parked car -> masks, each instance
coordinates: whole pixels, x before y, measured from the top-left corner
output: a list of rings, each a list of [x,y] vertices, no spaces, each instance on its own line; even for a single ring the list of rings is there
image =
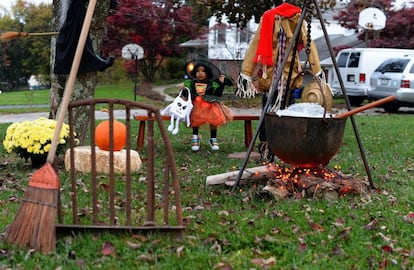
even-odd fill
[[[374,72],[371,77],[371,83],[372,89],[368,91],[368,100],[373,101],[392,95],[395,95],[399,98],[394,102],[387,103],[382,106],[386,111],[397,111],[401,107],[414,107],[414,54],[405,57],[391,58],[383,62]]]
[[[371,76],[375,69],[385,60],[392,57],[400,57],[409,54],[414,54],[414,50],[387,48],[348,48],[340,51],[337,56],[336,59],[338,67],[347,95],[352,106],[359,106],[367,97],[367,92],[371,89],[370,80]],[[337,74],[334,71],[331,86],[334,93],[342,95],[342,91]]]

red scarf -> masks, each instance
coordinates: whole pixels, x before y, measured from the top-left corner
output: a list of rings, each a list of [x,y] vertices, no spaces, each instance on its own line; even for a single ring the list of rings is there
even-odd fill
[[[254,61],[256,63],[260,63],[266,66],[273,66],[273,50],[272,46],[273,40],[273,31],[275,16],[278,15],[289,18],[301,12],[301,9],[295,6],[288,3],[284,3],[276,7],[265,12],[262,17],[262,22],[256,55]]]

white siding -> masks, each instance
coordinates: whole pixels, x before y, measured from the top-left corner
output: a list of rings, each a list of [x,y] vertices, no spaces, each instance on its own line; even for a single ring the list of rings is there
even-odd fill
[[[220,28],[225,30],[225,42],[223,43],[218,42],[219,35],[217,27],[218,23],[217,18],[213,16],[209,21],[208,48],[208,58],[218,60],[243,60],[247,49],[249,45],[250,40],[257,28],[257,24],[254,24],[253,20],[248,25],[245,29],[241,29],[237,28],[235,24],[228,24],[226,18],[223,18],[221,22],[224,25]],[[240,31],[242,31],[248,36],[248,40],[244,42],[240,42]]]

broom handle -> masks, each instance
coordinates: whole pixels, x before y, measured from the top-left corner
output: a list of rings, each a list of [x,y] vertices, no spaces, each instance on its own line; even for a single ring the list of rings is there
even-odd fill
[[[27,33],[27,36],[44,36],[53,35],[57,35],[60,33],[58,32],[45,32],[41,33]]]
[[[367,104],[348,111],[336,116],[336,118],[347,118],[347,117],[357,113],[360,112],[361,112],[374,107],[377,107],[386,103],[396,100],[398,98],[395,96],[388,96],[388,97],[380,99],[374,102],[370,103]]]
[[[75,53],[69,76],[64,92],[64,96],[60,105],[60,109],[53,138],[51,142],[51,147],[48,153],[47,157],[46,162],[53,163],[55,157],[61,129],[62,127],[66,112],[67,112],[69,102],[73,89],[74,84],[77,76],[81,59],[85,45],[92,19],[97,0],[90,0],[87,9],[79,40]]]

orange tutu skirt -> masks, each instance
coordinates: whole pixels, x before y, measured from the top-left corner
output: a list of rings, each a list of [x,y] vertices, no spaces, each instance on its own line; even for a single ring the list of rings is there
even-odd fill
[[[212,102],[205,101],[201,96],[197,96],[193,101],[193,106],[190,118],[192,127],[198,127],[202,125],[207,123],[211,125],[217,126],[221,126],[229,122],[233,119],[233,115],[231,109],[226,106],[220,102],[216,101]]]

